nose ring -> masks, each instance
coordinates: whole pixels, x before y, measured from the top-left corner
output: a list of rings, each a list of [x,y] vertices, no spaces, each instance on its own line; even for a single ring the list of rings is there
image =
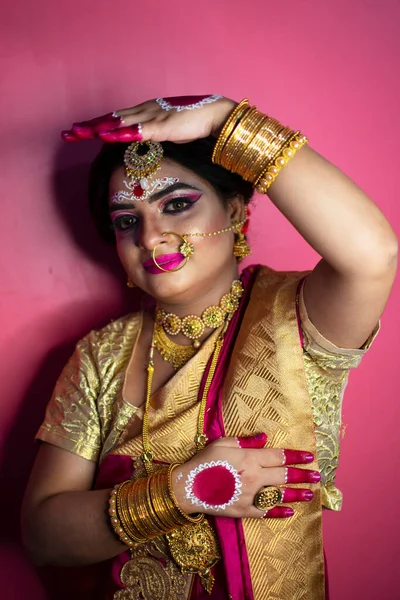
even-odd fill
[[[152,258],[155,264],[161,271],[168,272],[176,272],[182,269],[187,263],[189,259],[193,254],[195,249],[193,245],[188,241],[186,236],[171,231],[169,232],[165,232],[162,234],[164,238],[164,236],[171,235],[179,238],[182,242],[179,247],[179,253],[183,255],[184,260],[177,268],[173,269],[164,269],[158,262],[156,256],[156,250],[159,244],[155,245],[152,251]]]

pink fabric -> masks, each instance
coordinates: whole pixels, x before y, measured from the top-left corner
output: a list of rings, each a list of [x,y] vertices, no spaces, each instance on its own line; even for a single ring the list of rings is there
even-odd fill
[[[191,596],[193,600],[204,600],[208,597],[217,600],[230,597],[234,600],[253,600],[250,571],[241,520],[223,517],[217,517],[213,519],[214,527],[217,532],[220,544],[225,571],[227,594],[221,595],[216,585],[210,597],[197,584],[196,588],[197,596]],[[223,384],[239,328],[248,303],[257,267],[249,267],[243,271],[241,279],[245,289],[239,308],[231,322],[225,335],[224,342],[208,397],[204,430],[210,442],[225,436],[222,411]],[[199,398],[201,398],[209,368],[208,364],[199,393]],[[215,574],[216,581],[221,584],[218,570]]]

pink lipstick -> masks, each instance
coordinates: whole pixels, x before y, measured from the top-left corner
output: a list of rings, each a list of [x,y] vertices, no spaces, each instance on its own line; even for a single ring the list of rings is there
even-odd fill
[[[174,270],[186,259],[182,253],[171,253],[169,254],[165,254],[158,257],[156,259],[158,263],[162,268],[160,269],[155,263],[153,259],[149,259],[148,261],[144,262],[142,266],[148,273],[153,274],[159,274],[164,272],[163,269],[167,271]]]

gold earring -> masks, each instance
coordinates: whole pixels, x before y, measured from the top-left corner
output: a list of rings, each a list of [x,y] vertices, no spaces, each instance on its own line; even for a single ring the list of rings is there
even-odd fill
[[[129,288],[133,288],[137,287],[136,284],[129,279],[128,279],[127,283],[127,287]]]
[[[233,223],[233,227],[236,231],[237,238],[234,243],[233,248],[233,254],[237,259],[239,263],[243,258],[251,255],[251,250],[249,245],[242,230],[243,226],[243,222],[236,221]]]

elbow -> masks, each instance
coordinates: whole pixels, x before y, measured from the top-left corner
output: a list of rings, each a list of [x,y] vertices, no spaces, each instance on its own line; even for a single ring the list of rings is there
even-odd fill
[[[356,271],[369,279],[382,280],[393,282],[397,270],[398,260],[398,240],[391,228],[382,239],[375,241],[369,239],[364,246],[364,252],[360,252],[358,264]]]
[[[44,551],[44,545],[31,534],[22,526],[22,541],[23,547],[27,556],[30,561],[34,566],[39,567],[50,566],[51,564],[46,555]]]

